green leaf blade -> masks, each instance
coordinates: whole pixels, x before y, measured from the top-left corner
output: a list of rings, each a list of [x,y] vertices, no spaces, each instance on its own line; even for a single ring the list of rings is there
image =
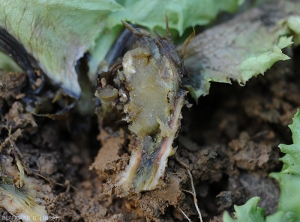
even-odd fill
[[[182,2],[181,0],[151,0],[153,1],[143,0],[138,1],[132,0],[128,0],[120,2],[124,6],[124,10],[116,12],[111,14],[108,19],[110,28],[120,24],[120,20],[124,20],[147,27],[150,29],[157,27],[165,28],[165,14],[167,14],[169,19],[169,27],[178,31],[182,35],[184,30],[188,27],[199,25],[205,25],[211,22],[218,14],[220,11],[235,12],[239,5],[239,0],[228,0],[224,1],[212,0],[191,0]]]
[[[285,222],[300,221],[300,203],[299,199],[300,193],[300,111],[298,110],[293,119],[293,123],[289,127],[292,133],[293,143],[292,145],[288,145],[282,144],[279,146],[282,152],[285,153],[285,156],[281,158],[284,164],[281,172],[271,173],[270,176],[277,180],[280,186],[281,195],[280,196],[277,211],[273,214],[267,217],[267,222],[280,221],[280,222],[284,221]]]
[[[245,204],[241,206],[236,206],[235,204],[234,208],[236,212],[235,215],[235,219],[231,218],[228,212],[225,212],[223,216],[223,221],[226,222],[264,222],[265,209],[258,207],[258,202],[259,204],[260,198],[258,197],[254,197],[249,200]]]

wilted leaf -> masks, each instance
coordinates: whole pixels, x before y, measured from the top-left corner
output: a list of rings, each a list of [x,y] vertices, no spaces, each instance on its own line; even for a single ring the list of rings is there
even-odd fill
[[[45,73],[55,82],[59,84],[71,95],[75,97],[80,97],[80,90],[75,69],[76,62],[88,49],[94,45],[96,39],[103,30],[105,26],[104,20],[109,12],[123,8],[113,0],[103,0],[99,1],[95,0],[84,1],[78,0],[46,0],[48,1],[38,0],[34,1],[30,0],[16,0],[12,1],[0,0],[0,26],[4,28],[22,44],[23,44],[27,52],[31,53]]]
[[[204,32],[196,37],[188,46],[186,51],[185,64],[189,69],[190,76],[190,80],[185,83],[196,101],[202,95],[208,94],[210,82],[216,82],[229,83],[233,80],[238,81],[239,85],[244,85],[252,76],[256,76],[262,74],[276,62],[290,58],[281,52],[282,49],[293,43],[291,42],[299,43],[300,21],[300,2],[291,1],[278,1],[270,3],[267,2],[263,7],[250,10],[228,22],[217,26]]]

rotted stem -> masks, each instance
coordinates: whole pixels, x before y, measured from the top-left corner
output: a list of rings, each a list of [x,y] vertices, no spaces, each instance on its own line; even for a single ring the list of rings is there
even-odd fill
[[[159,183],[159,179],[163,176],[167,162],[168,157],[174,154],[174,150],[172,147],[173,142],[176,137],[176,134],[180,125],[181,114],[181,110],[184,104],[186,92],[181,91],[178,93],[178,97],[174,107],[174,112],[171,119],[168,124],[169,128],[168,136],[161,139],[157,141],[155,138],[147,137],[144,140],[136,142],[141,143],[140,148],[134,151],[131,158],[130,162],[126,169],[120,176],[119,180],[118,185],[123,187],[125,191],[126,190],[132,189],[136,192],[155,189]]]

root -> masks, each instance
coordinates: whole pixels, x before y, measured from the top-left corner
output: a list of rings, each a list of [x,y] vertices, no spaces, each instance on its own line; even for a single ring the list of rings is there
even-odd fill
[[[12,127],[10,126],[1,126],[8,130],[8,136],[5,140],[0,146],[0,153],[1,153],[3,149],[9,145],[10,149],[12,149],[12,153],[14,157],[16,160],[16,164],[20,174],[20,179],[18,188],[19,187],[23,187],[24,185],[24,180],[25,174],[24,169],[29,176],[31,174],[37,177],[39,177],[49,182],[59,186],[66,187],[67,187],[66,192],[69,192],[70,188],[76,189],[70,182],[69,180],[66,180],[64,184],[56,182],[47,176],[41,174],[36,171],[38,170],[30,169],[26,166],[22,162],[20,158],[22,158],[22,154],[16,145],[15,141],[16,141],[19,136],[21,136],[22,132],[21,129],[17,129],[13,134],[12,131]],[[2,173],[0,177],[2,178],[4,174]],[[2,168],[0,165],[0,170],[2,170]]]
[[[21,153],[15,144],[16,139],[20,136],[21,136],[22,131],[20,130],[22,129],[18,129],[13,133],[11,133],[12,129],[11,125],[9,128],[5,126],[4,129],[5,127],[8,131],[8,136],[5,140],[0,146],[0,151],[1,153],[3,149],[9,144],[11,145],[11,147],[15,149],[20,156],[22,156]]]
[[[180,207],[179,209],[181,212],[189,222],[193,222],[191,220],[184,212]]]
[[[13,134],[11,127],[5,127],[8,131],[8,136],[0,146],[0,192],[1,196],[0,207],[5,209],[6,211],[22,220],[31,221],[45,221],[48,216],[44,205],[36,203],[36,199],[39,191],[38,185],[31,179],[26,177],[25,170],[27,173],[26,167],[24,163],[22,163],[22,154],[18,148],[15,142],[20,135],[21,137],[21,129],[17,129]],[[5,149],[6,154],[2,154],[4,149]]]
[[[50,183],[63,187],[66,187],[66,191],[64,192],[68,193],[70,189],[71,188],[76,191],[77,191],[77,188],[71,184],[69,180],[65,180],[65,182],[63,183],[56,182],[56,181],[47,176],[40,173],[39,174],[39,170],[30,169],[26,168],[26,171],[33,175],[41,178],[49,182]]]
[[[200,221],[201,222],[203,222],[202,217],[200,210],[198,206],[198,202],[197,200],[196,193],[195,189],[192,175],[188,165],[181,161],[177,155],[175,155],[175,158],[177,162],[185,168],[186,168],[188,174],[190,178],[191,183],[192,191],[182,190],[184,191],[191,194],[193,197],[194,204],[198,213]],[[181,209],[180,209],[183,214],[188,218]]]

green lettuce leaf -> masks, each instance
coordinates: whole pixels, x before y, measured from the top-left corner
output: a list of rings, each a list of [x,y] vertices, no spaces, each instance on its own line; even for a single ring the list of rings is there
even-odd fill
[[[108,18],[108,24],[111,28],[119,24],[121,20],[126,20],[135,24],[138,24],[152,29],[155,27],[160,27],[165,28],[165,14],[167,14],[169,19],[169,27],[178,31],[181,36],[186,28],[197,25],[206,25],[214,19],[220,11],[224,11],[233,12],[238,9],[238,0],[227,0],[223,1],[215,0],[191,0],[187,1],[175,0],[138,0],[140,1],[132,0],[120,0],[119,2],[124,8],[124,10],[118,11],[110,14]]]
[[[190,80],[185,82],[186,87],[188,88],[196,101],[202,95],[207,95],[210,87],[210,82],[214,82],[231,83],[231,79],[237,81],[240,85],[244,85],[252,77],[263,73],[273,65],[277,61],[290,59],[281,50],[294,42],[298,44],[300,36],[300,2],[289,0],[287,1],[276,1],[271,4],[267,2],[263,7],[252,9],[240,15],[228,22],[217,26],[202,33],[195,38],[187,47],[185,59],[185,65],[189,68]]]
[[[293,119],[293,123],[288,127],[291,129],[292,133],[293,144],[289,145],[282,144],[278,146],[284,154],[285,152],[285,156],[279,159],[284,163],[281,172],[275,173],[271,173],[270,176],[276,179],[280,186],[281,194],[280,196],[277,210],[274,214],[267,217],[267,222],[281,222],[296,221],[300,221],[300,203],[299,199],[300,193],[300,111],[298,110]]]
[[[241,206],[236,206],[235,204],[234,208],[236,212],[235,215],[235,219],[232,219],[228,212],[224,212],[223,219],[224,222],[264,222],[264,217],[265,211],[264,209],[257,206],[260,199],[259,197],[254,197],[247,201],[247,203]]]

